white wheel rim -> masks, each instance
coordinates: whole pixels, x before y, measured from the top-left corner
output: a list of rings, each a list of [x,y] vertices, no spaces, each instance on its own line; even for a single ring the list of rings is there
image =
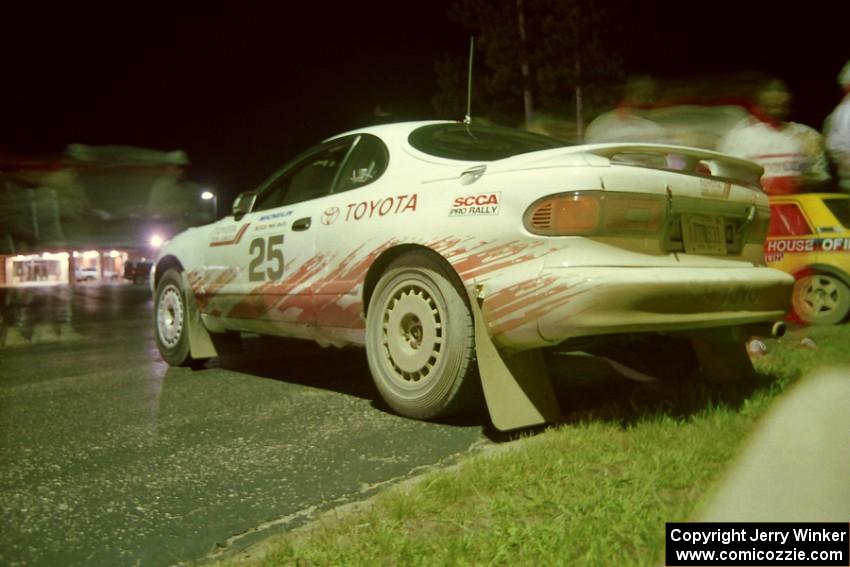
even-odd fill
[[[173,285],[168,285],[160,295],[159,302],[157,308],[157,328],[160,340],[162,344],[169,348],[175,347],[178,343],[182,334],[184,315],[184,311],[179,289]]]
[[[840,292],[832,278],[816,275],[803,278],[799,283],[801,293],[799,295],[798,307],[804,314],[813,318],[821,318],[830,315],[838,306],[840,296]]]
[[[408,280],[397,285],[391,294],[384,310],[381,331],[381,341],[391,373],[397,383],[404,387],[419,387],[435,374],[434,370],[439,364],[442,357],[444,341],[443,309],[435,299],[433,292],[419,282]]]

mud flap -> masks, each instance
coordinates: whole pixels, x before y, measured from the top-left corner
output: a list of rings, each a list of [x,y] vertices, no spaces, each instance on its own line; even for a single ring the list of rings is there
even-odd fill
[[[197,360],[203,360],[216,357],[222,354],[229,354],[241,350],[241,343],[237,335],[234,339],[227,335],[212,335],[208,332],[201,319],[200,312],[194,297],[191,292],[191,287],[185,272],[181,272],[182,286],[184,293],[184,301],[187,311],[189,345],[191,358]]]
[[[540,350],[525,351],[505,359],[500,355],[489,334],[478,302],[472,293],[468,293],[473,314],[475,333],[475,342],[479,372],[487,407],[493,424],[498,430],[505,431],[527,427],[554,421],[560,417],[561,413]]]

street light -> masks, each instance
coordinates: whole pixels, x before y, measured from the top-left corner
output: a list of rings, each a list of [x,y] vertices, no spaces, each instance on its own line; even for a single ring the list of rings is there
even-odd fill
[[[206,190],[201,193],[201,199],[206,200],[211,200],[213,209],[214,220],[218,219],[217,218],[217,195],[209,190]]]

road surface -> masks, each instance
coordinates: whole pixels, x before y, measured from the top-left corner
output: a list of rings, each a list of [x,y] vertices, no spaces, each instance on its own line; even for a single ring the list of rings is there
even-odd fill
[[[0,290],[4,310],[0,367],[0,565],[170,565],[194,561],[222,551],[237,549],[271,533],[304,524],[313,514],[336,504],[362,499],[386,485],[430,466],[448,462],[477,445],[488,443],[481,415],[458,423],[427,423],[396,417],[379,404],[362,351],[323,350],[291,343],[256,339],[248,342],[248,353],[222,359],[199,371],[167,367],[159,358],[153,339],[150,293],[142,286],[114,284],[82,284],[72,288]]]

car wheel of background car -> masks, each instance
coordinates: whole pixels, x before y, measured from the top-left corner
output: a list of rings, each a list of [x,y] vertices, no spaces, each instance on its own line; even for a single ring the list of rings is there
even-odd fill
[[[194,366],[201,362],[191,358],[189,342],[189,315],[186,304],[181,275],[177,270],[169,269],[163,275],[156,288],[154,313],[155,321],[155,334],[157,346],[164,360],[173,366]]]
[[[806,323],[816,325],[832,325],[842,322],[847,316],[850,311],[850,288],[842,281],[834,276],[826,274],[809,274],[798,279],[795,284],[792,297],[792,305],[797,315]]]
[[[456,277],[448,266],[429,253],[416,251],[405,254],[390,265],[377,284],[369,304],[366,347],[369,365],[375,383],[384,400],[399,414],[412,418],[427,419],[450,415],[481,405],[481,387],[475,362],[475,349],[473,320],[459,283],[453,283]]]

